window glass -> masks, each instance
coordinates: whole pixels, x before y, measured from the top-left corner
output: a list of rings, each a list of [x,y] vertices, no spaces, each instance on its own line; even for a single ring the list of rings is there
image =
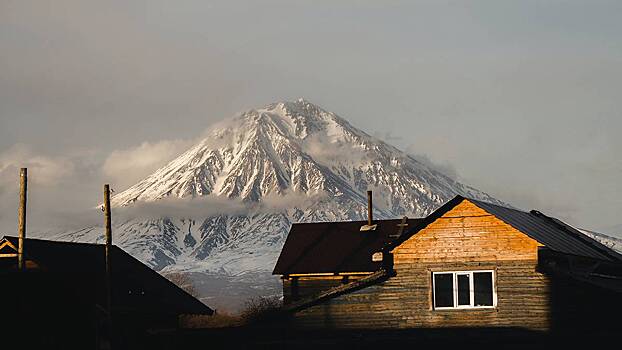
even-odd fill
[[[458,305],[461,306],[467,305],[471,305],[470,296],[470,279],[468,274],[457,274],[458,294]]]
[[[473,272],[474,288],[474,306],[493,306],[493,283],[492,279],[493,277],[492,272]]]
[[[445,274],[434,274],[434,287],[435,307],[454,307],[453,286],[453,273],[447,273]]]

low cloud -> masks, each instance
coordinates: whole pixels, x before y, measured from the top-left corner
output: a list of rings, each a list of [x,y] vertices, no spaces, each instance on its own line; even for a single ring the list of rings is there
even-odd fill
[[[113,214],[118,218],[114,219],[123,221],[133,219],[156,219],[165,217],[178,218],[201,218],[223,214],[229,214],[233,215],[243,213],[249,210],[249,206],[240,200],[222,197],[206,196],[208,197],[190,198],[166,198],[150,202],[136,202],[129,206],[113,208]]]
[[[356,147],[349,143],[342,143],[338,141],[335,142],[325,135],[323,134],[313,134],[305,139],[302,144],[303,151],[308,154],[320,163],[327,164],[338,162],[349,162],[355,164],[361,163],[367,156],[364,149]]]
[[[407,147],[407,153],[416,160],[421,163],[432,169],[437,171],[455,180],[459,180],[460,176],[457,170],[454,165],[448,162],[439,163],[433,160],[428,156],[424,154],[420,154],[412,152],[412,147]]]
[[[376,131],[371,134],[376,138],[382,140],[387,143],[391,144],[395,144],[403,141],[405,139],[401,136],[397,135],[389,131],[384,132]]]
[[[66,229],[76,229],[101,223],[101,213],[92,208],[102,201],[102,183],[112,183],[116,189],[131,185],[184,151],[194,141],[190,140],[165,140],[154,143],[145,142],[135,147],[114,151],[107,155],[91,150],[74,151],[61,155],[48,154],[25,144],[15,144],[0,153],[0,234],[13,234],[17,228],[17,214],[19,183],[19,168],[28,167],[28,232],[50,232]],[[173,215],[186,211],[195,212],[213,207],[232,209],[223,202],[212,204],[202,203],[182,204],[177,208],[164,202],[153,207],[136,209],[138,214],[151,212],[155,215],[165,213],[170,209]]]
[[[50,186],[59,183],[65,178],[71,176],[75,170],[74,164],[70,158],[66,157],[58,157],[36,154],[29,146],[22,144],[16,144],[0,154],[0,187],[8,186],[19,181],[18,173],[20,168],[25,167],[29,169],[29,180],[34,183]]]
[[[28,168],[28,223],[27,228],[29,232],[53,229],[53,227],[72,227],[90,224],[93,220],[88,214],[89,205],[97,196],[101,195],[98,172],[93,170],[95,163],[91,161],[92,153],[88,152],[76,152],[61,156],[47,154],[38,151],[27,145],[21,144],[15,144],[0,154],[0,233],[15,234],[17,227],[17,214],[19,186],[19,169],[23,167]]]
[[[216,215],[243,215],[251,213],[273,213],[293,208],[304,209],[327,198],[325,193],[315,194],[310,196],[303,193],[287,193],[279,195],[275,194],[266,196],[259,202],[249,202],[236,198],[229,198],[222,196],[209,196],[194,198],[166,198],[149,202],[136,202],[129,206],[113,208],[113,214],[118,222],[133,219],[158,219],[163,217],[178,218],[204,218]]]
[[[193,144],[193,140],[165,140],[154,143],[144,142],[137,146],[126,149],[113,151],[105,160],[102,167],[102,172],[106,177],[110,178],[110,182],[114,183],[117,188],[126,188],[141,180],[179,155]]]
[[[294,208],[304,209],[314,205],[324,200],[328,199],[328,193],[323,192],[314,194],[308,194],[297,192],[289,192],[280,195],[272,194],[265,196],[259,204],[258,209],[262,211],[272,212],[280,210],[284,210]]]

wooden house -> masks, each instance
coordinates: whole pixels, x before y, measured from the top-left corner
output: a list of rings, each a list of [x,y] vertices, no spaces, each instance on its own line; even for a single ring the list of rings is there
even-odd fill
[[[118,247],[113,245],[110,254],[110,301],[112,312],[108,318],[108,296],[106,284],[105,248],[103,244],[92,244],[30,239],[24,239],[25,270],[17,270],[17,251],[18,241],[16,237],[5,237],[0,240],[0,300],[5,301],[1,309],[3,329],[11,329],[15,333],[25,329],[35,337],[27,337],[19,341],[24,345],[59,348],[90,348],[95,344],[100,344],[102,339],[122,338],[124,343],[116,344],[116,348],[137,348],[131,342],[138,342],[149,332],[167,329],[176,329],[180,315],[196,314],[211,315],[213,310],[165,278]]]
[[[563,222],[536,211],[527,212],[457,196],[424,219],[408,221],[408,226],[402,231],[398,221],[385,220],[375,222],[377,230],[358,231],[362,223],[294,224],[273,272],[282,276],[285,309],[291,313],[293,324],[304,328],[383,329],[448,329],[499,328],[535,331],[570,331],[574,329],[619,329],[618,318],[622,311],[622,256]]]

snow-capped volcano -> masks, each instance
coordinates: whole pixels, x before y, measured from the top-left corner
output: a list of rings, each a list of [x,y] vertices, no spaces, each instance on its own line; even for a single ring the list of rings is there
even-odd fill
[[[113,229],[115,242],[156,269],[215,273],[233,276],[250,272],[267,273],[272,269],[292,222],[360,220],[366,216],[366,189],[374,189],[374,214],[376,218],[417,217],[426,215],[457,194],[495,202],[489,195],[458,182],[422,163],[400,150],[355,128],[344,119],[300,98],[293,102],[280,102],[247,111],[213,126],[202,141],[145,179],[112,198],[116,221]],[[58,238],[76,240],[101,240],[101,228],[93,227],[76,232],[66,233]]]
[[[300,98],[295,102],[282,102],[251,110],[217,125],[211,129],[205,139],[147,178],[112,198],[113,206],[126,206],[137,201],[152,201],[168,197],[181,198],[208,196],[221,196],[256,202],[269,195],[283,195],[287,193],[324,194],[334,197],[345,196],[357,201],[363,199],[362,194],[370,187],[377,188],[383,196],[382,211],[391,216],[407,213],[425,214],[455,194],[461,193],[476,197],[491,198],[474,189],[459,183],[417,161],[403,152],[351,126],[347,121]]]

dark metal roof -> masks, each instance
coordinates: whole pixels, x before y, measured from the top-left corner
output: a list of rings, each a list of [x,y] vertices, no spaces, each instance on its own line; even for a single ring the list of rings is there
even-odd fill
[[[113,245],[111,252],[111,272],[113,300],[113,306],[118,307],[140,309],[157,313],[182,314],[212,314],[213,310],[159,274],[118,247]],[[76,285],[85,290],[87,294],[93,294],[92,285],[102,284],[105,279],[105,246],[101,244],[96,244],[54,241],[28,238],[25,242],[24,252],[27,259],[34,261],[44,271],[58,275],[79,276],[81,280],[76,280]],[[17,237],[5,236],[4,238],[16,247],[18,243]],[[103,295],[93,295],[94,298],[101,298]]]
[[[472,199],[466,199],[491,214],[554,251],[574,255],[610,261],[622,261],[622,255],[618,253],[606,246],[582,233],[571,226],[558,219],[547,216],[537,211],[526,212]]]
[[[381,268],[383,262],[372,262],[372,254],[381,251],[386,244],[396,238],[390,236],[398,232],[401,219],[393,219],[391,220],[376,220],[377,228],[372,231],[360,231],[361,226],[366,224],[366,221],[337,222],[303,223],[293,224],[272,274],[321,273],[358,272],[373,272]],[[422,219],[408,219],[405,231],[417,223]]]

